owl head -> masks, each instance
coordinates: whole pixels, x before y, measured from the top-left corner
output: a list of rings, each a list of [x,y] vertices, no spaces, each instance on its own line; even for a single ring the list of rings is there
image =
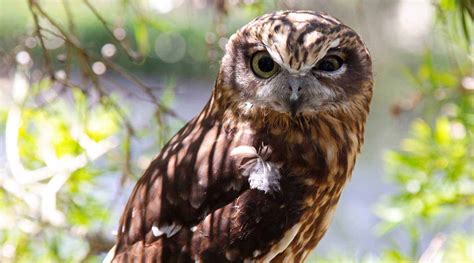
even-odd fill
[[[370,55],[356,32],[336,19],[326,14],[309,11],[280,11],[259,17],[244,26],[229,38],[226,48],[226,52],[223,58],[216,87],[230,96],[230,100],[234,101],[237,109],[242,113],[268,112],[275,113],[292,118],[317,114],[323,112],[340,112],[363,111],[367,113],[372,93],[372,65]]]

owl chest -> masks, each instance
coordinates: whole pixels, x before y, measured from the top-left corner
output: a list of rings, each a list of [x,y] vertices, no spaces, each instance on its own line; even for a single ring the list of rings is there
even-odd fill
[[[353,168],[337,164],[341,163],[349,165],[350,160],[341,161],[339,158],[345,157],[349,159],[350,155],[340,154],[319,150],[317,146],[309,144],[288,147],[289,151],[284,152],[280,152],[280,158],[287,158],[289,165],[282,166],[282,172],[286,174],[282,178],[282,189],[285,195],[294,197],[287,200],[292,200],[287,207],[294,207],[293,211],[297,210],[301,211],[298,219],[295,224],[287,229],[280,239],[274,244],[266,255],[258,262],[303,262],[305,259],[323,237],[329,226],[343,188],[349,177],[350,172]]]
[[[258,257],[257,262],[303,262],[321,239],[327,230],[329,226],[342,190],[350,176],[355,160],[357,145],[350,140],[351,136],[348,134],[348,140],[336,142],[333,138],[325,138],[314,136],[310,136],[300,133],[289,133],[284,138],[281,134],[277,136],[267,135],[256,140],[258,145],[264,145],[272,150],[267,161],[279,165],[281,174],[280,183],[281,205],[282,209],[274,216],[293,219],[286,226],[280,237],[272,243],[266,253]]]
[[[324,235],[328,228],[332,219],[338,201],[343,187],[343,185],[328,185],[319,189],[312,195],[307,195],[301,205],[303,212],[297,222],[282,235],[281,239],[274,243],[269,251],[256,262],[303,262],[321,239]]]

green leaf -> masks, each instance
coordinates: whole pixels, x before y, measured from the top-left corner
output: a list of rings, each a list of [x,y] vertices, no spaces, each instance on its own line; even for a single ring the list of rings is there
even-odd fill
[[[436,121],[435,139],[438,144],[442,145],[446,145],[450,143],[451,142],[450,135],[450,125],[448,119],[444,117],[440,118]]]
[[[118,132],[120,128],[118,122],[114,113],[108,111],[105,107],[98,107],[100,108],[95,108],[89,116],[89,119],[87,120],[86,129],[85,131],[87,135],[97,142],[107,138]]]
[[[175,96],[174,90],[176,83],[177,82],[173,79],[168,79],[166,82],[164,91],[163,92],[161,95],[160,103],[167,108],[169,108],[171,107],[173,102],[174,102]]]
[[[141,21],[138,22],[134,24],[135,39],[137,43],[139,52],[142,54],[148,54],[150,51],[150,43],[148,29],[145,23]]]
[[[428,124],[421,119],[417,119],[417,120],[413,122],[412,127],[412,132],[416,138],[426,140],[430,138],[431,136],[431,129]]]

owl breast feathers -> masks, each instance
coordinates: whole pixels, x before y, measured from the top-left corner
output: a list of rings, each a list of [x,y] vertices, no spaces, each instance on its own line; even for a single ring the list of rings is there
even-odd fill
[[[138,181],[121,216],[116,246],[109,256],[116,262],[302,262],[321,239],[327,229],[344,185],[351,176],[357,155],[363,142],[364,125],[369,111],[373,83],[370,55],[358,35],[350,28],[329,15],[310,11],[282,11],[261,16],[244,26],[230,38],[210,100],[199,114],[182,128],[167,144]]]

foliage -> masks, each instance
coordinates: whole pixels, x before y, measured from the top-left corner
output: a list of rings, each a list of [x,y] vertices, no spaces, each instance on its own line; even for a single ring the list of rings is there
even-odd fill
[[[8,142],[6,152],[9,163],[9,173],[2,176],[2,191],[0,197],[0,215],[2,222],[0,229],[0,239],[3,247],[1,255],[2,262],[7,261],[15,255],[15,261],[27,263],[37,259],[41,262],[64,261],[78,261],[85,257],[90,249],[87,240],[93,236],[86,236],[101,230],[101,225],[107,220],[108,216],[105,200],[98,200],[94,191],[98,190],[97,178],[106,175],[105,169],[98,173],[98,167],[94,168],[92,162],[113,150],[117,147],[117,137],[119,133],[119,116],[102,105],[89,105],[85,94],[73,89],[70,98],[55,98],[50,100],[46,108],[39,108],[28,104],[26,96],[16,96],[11,107],[6,112],[6,129],[5,138]],[[27,88],[25,70],[19,67],[13,85],[16,92],[23,89],[30,89],[30,95],[34,96],[36,92],[47,89],[52,84],[46,80]],[[19,227],[12,229],[12,224]]]
[[[468,229],[469,233],[461,226],[472,220],[474,203],[474,116],[473,112],[474,98],[473,84],[468,84],[474,80],[473,71],[472,43],[470,37],[474,24],[468,17],[473,17],[472,6],[468,1],[439,1],[438,15],[441,19],[439,25],[446,35],[441,41],[447,42],[446,53],[437,53],[433,50],[428,50],[418,71],[410,76],[419,96],[422,98],[418,106],[424,114],[412,122],[409,137],[402,141],[401,150],[388,152],[385,157],[390,180],[397,186],[397,191],[379,204],[376,210],[382,221],[378,229],[383,235],[393,230],[402,228],[407,231],[410,242],[410,250],[407,255],[398,245],[388,253],[389,257],[398,260],[415,260],[420,257],[420,262],[425,262],[430,256],[443,254],[443,262],[474,262],[474,254],[466,248],[474,246],[472,238],[472,229]],[[421,241],[427,238],[432,240],[428,248],[420,247]],[[434,250],[430,250],[437,240],[443,244]],[[452,229],[453,233],[438,233],[442,229]],[[448,239],[448,246],[443,245],[444,239]],[[450,261],[454,255],[458,257],[456,261]],[[452,56],[455,51],[458,56]]]

